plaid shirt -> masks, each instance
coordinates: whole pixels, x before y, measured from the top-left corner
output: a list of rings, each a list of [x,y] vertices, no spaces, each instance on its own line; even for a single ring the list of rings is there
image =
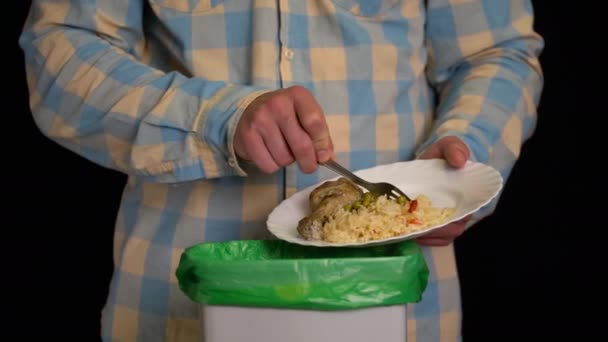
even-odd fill
[[[542,85],[542,75],[537,58],[544,42],[533,30],[532,6],[529,0],[237,0],[34,0],[20,43],[25,52],[32,112],[39,129],[54,141],[97,164],[123,172],[129,176],[117,220],[115,239],[115,270],[102,320],[104,341],[198,341],[202,333],[200,306],[188,300],[178,287],[175,272],[183,248],[204,241],[269,238],[264,223],[270,211],[292,192],[335,175],[323,170],[306,176],[293,165],[269,176],[238,162],[232,144],[236,124],[245,107],[262,92],[298,84],[310,89],[324,109],[339,161],[354,170],[417,157],[428,145],[447,135],[459,136],[472,151],[472,159],[489,164],[507,177],[519,154],[522,143],[532,134],[536,121],[536,107]],[[409,306],[408,341],[458,341],[461,321],[459,287],[453,247],[423,248],[431,271],[430,282],[421,302]],[[477,215],[477,219],[492,212],[495,201]]]

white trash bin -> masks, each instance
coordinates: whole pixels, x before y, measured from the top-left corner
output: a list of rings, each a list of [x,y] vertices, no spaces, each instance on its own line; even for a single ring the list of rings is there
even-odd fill
[[[201,243],[183,251],[176,273],[180,288],[191,300],[200,304],[202,321],[202,342],[403,342],[407,340],[407,304],[419,301],[427,285],[428,268],[418,245],[410,240],[390,245],[340,249],[314,248],[289,244],[278,240],[237,241]]]
[[[221,306],[203,305],[203,342],[380,342],[405,342],[407,338],[407,305],[383,306],[349,310],[326,311],[264,308],[254,308],[230,306]]]

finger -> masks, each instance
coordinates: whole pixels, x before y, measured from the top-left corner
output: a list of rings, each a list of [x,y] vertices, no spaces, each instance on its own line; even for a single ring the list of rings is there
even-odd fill
[[[443,157],[440,149],[438,143],[434,143],[436,144],[431,145],[424,153],[420,155],[419,159],[443,159]]]
[[[430,146],[420,157],[420,159],[433,159],[438,158],[447,160],[449,165],[453,167],[459,168],[465,165],[470,156],[470,152],[467,146],[458,137],[452,136],[448,136],[442,138]]]
[[[280,129],[274,122],[267,117],[269,119],[265,119],[260,122],[257,129],[260,134],[261,135],[267,150],[269,151],[271,156],[277,165],[280,167],[286,166],[294,162],[294,158]]]
[[[266,145],[263,139],[259,134],[255,133],[250,133],[250,136],[246,140],[246,144],[247,154],[260,170],[267,173],[271,173],[275,172],[279,169],[279,165],[275,161],[268,150]]]
[[[420,238],[416,239],[417,243],[424,246],[446,246],[453,242],[453,239],[435,238],[428,238],[424,237],[426,238]]]
[[[301,125],[311,138],[316,152],[317,161],[324,162],[334,157],[333,145],[323,111],[322,109],[311,93],[303,87],[293,87],[289,89],[293,96],[295,109],[298,119]]]
[[[463,223],[461,224],[465,225],[472,219],[473,215],[471,214],[468,215],[457,221],[454,223]]]
[[[318,166],[314,148],[312,141],[306,132],[302,128],[295,117],[293,119],[279,122],[279,127],[282,133],[282,137],[286,140],[292,155],[297,162],[300,169],[305,173],[310,173],[315,171]]]
[[[279,139],[283,139],[286,143],[291,156],[296,160],[301,170],[305,173],[310,173],[316,170],[318,166],[312,141],[308,135],[300,125],[295,111],[294,100],[292,96],[284,91],[269,99],[266,105],[269,118],[273,125],[277,127],[279,132],[277,137],[268,139],[268,145]],[[263,135],[271,135],[271,129],[267,128],[266,118],[258,118],[256,122],[262,122],[257,129],[270,131]]]
[[[454,137],[453,139],[449,139],[446,143],[442,145],[443,149],[443,153],[444,157],[452,167],[459,168],[464,166],[469,157],[469,153],[468,149],[464,143],[459,139]]]
[[[464,223],[453,223],[446,226],[432,231],[424,235],[425,238],[454,238],[459,236],[464,233],[465,227]]]

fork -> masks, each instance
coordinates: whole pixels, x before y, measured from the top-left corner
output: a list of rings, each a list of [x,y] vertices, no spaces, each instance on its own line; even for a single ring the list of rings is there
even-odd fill
[[[407,201],[411,201],[411,199],[397,187],[389,183],[382,182],[374,183],[369,182],[357,176],[341,165],[337,162],[331,159],[326,162],[320,164],[327,168],[347,178],[371,192],[372,194],[386,195],[391,198],[397,198],[401,196],[405,197]]]

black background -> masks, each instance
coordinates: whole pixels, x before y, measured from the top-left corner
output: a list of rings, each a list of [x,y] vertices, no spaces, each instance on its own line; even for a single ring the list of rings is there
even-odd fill
[[[546,38],[546,47],[541,58],[546,81],[539,109],[539,121],[535,135],[526,143],[495,213],[460,238],[456,244],[463,288],[465,341],[495,341],[516,337],[535,336],[544,339],[564,337],[578,341],[605,340],[607,320],[605,290],[599,278],[606,273],[604,234],[607,227],[598,216],[606,210],[606,201],[601,199],[606,177],[600,164],[605,159],[606,145],[602,139],[608,126],[599,121],[606,115],[603,74],[608,60],[600,50],[607,37],[602,20],[596,17],[600,1],[534,0],[537,30]],[[4,296],[3,313],[9,320],[1,332],[22,339],[31,334],[47,337],[56,336],[63,340],[98,341],[100,310],[105,299],[112,266],[112,237],[114,220],[125,178],[119,173],[98,167],[63,149],[41,135],[33,122],[29,111],[23,59],[17,40],[30,2],[17,0],[15,12],[4,12],[14,22],[7,40],[9,60],[5,60],[3,78],[9,89],[2,121],[4,154],[5,196],[2,249],[5,268],[1,284]]]

